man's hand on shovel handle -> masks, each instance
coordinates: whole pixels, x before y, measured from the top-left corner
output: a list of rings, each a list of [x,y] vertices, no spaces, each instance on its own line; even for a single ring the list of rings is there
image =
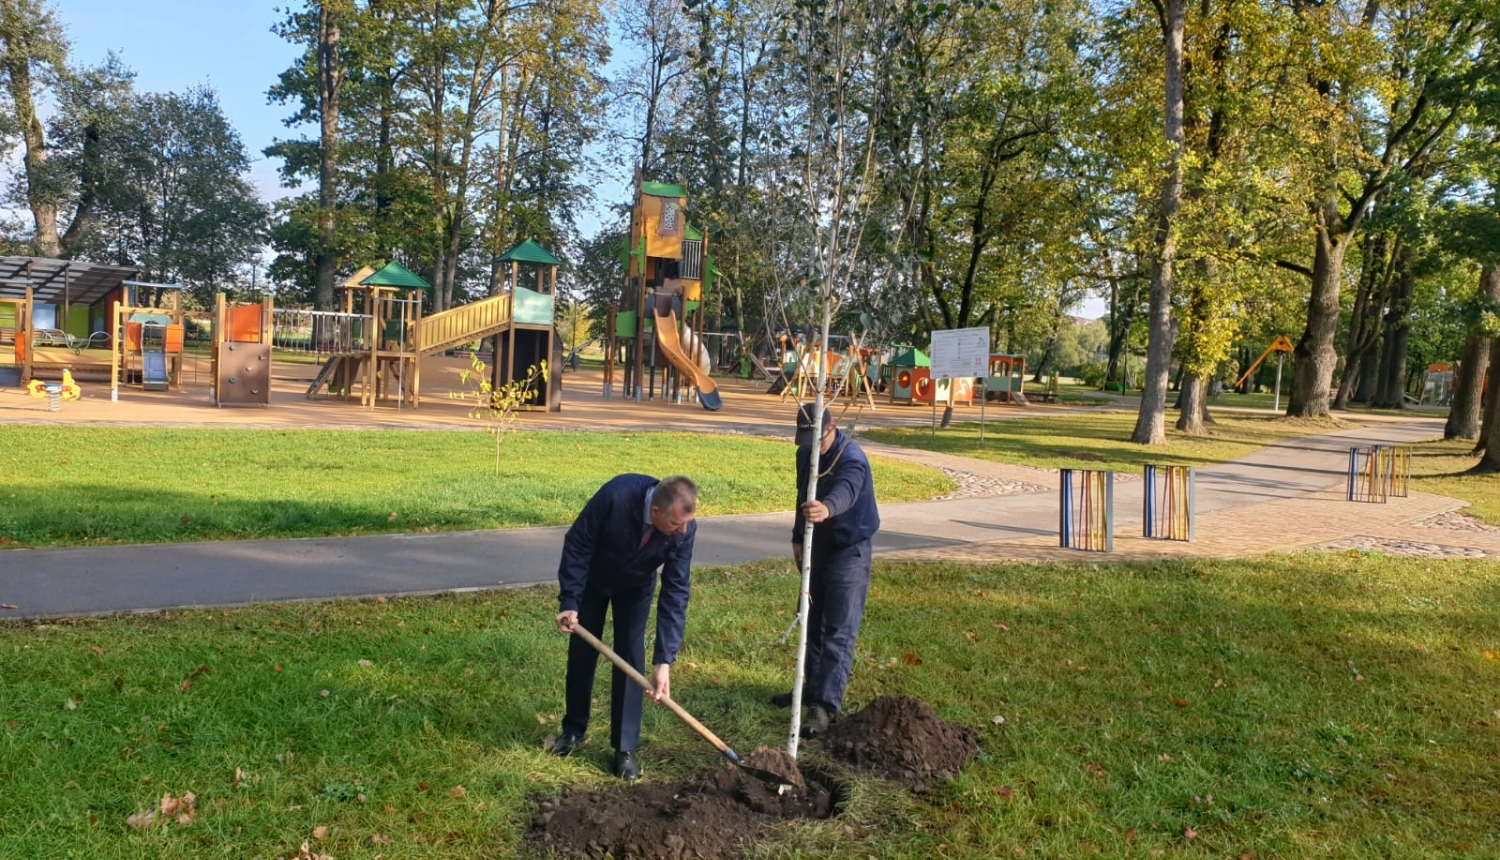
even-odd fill
[[[653,691],[649,694],[654,700],[659,701],[670,698],[670,664],[656,664],[651,677]]]
[[[670,664],[656,664],[650,679],[652,687],[648,694],[653,700],[658,701],[670,698]],[[572,634],[578,627],[578,613],[574,611],[564,611],[557,614],[555,618],[555,625],[562,632]]]

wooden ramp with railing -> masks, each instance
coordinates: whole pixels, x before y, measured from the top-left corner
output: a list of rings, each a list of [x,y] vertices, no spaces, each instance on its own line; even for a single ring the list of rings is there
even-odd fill
[[[331,394],[348,397],[358,388],[361,392],[361,405],[374,405],[384,391],[395,391],[397,397],[415,406],[420,403],[420,364],[416,357],[472,343],[507,330],[512,321],[512,295],[506,294],[491,297],[429,316],[411,319],[404,340],[398,337],[393,341],[381,337],[379,349],[357,349],[330,356],[307,390],[306,397],[315,398],[325,386]]]
[[[504,294],[446,310],[419,320],[415,326],[412,338],[414,351],[424,355],[473,342],[500,332],[511,323],[511,295]]]

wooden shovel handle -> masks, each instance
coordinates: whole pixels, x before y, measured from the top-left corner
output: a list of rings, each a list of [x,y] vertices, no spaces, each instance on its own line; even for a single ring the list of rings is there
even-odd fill
[[[591,633],[580,624],[575,624],[572,632],[582,639],[607,658],[618,668],[648,692],[655,692],[647,678]],[[739,756],[712,732],[668,696],[655,700],[667,707],[681,719],[733,762],[738,762]]]

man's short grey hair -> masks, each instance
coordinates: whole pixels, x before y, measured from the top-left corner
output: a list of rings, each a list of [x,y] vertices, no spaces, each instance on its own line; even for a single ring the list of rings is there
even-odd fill
[[[698,497],[698,488],[692,480],[684,476],[677,475],[664,478],[657,486],[653,497],[652,506],[665,513],[671,511],[680,504],[683,513],[695,513]]]

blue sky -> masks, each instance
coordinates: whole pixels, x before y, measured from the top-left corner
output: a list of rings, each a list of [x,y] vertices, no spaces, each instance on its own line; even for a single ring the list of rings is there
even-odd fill
[[[281,122],[291,112],[287,107],[267,105],[266,91],[298,55],[298,50],[269,31],[281,18],[272,2],[221,0],[154,0],[148,3],[128,3],[117,0],[54,0],[54,6],[71,42],[72,63],[98,65],[112,49],[137,73],[136,89],[148,92],[181,92],[194,85],[210,84],[218,94],[225,114],[239,132],[254,162],[252,175],[263,196],[269,200],[289,193],[279,187],[275,160],[267,159],[261,152],[277,138],[300,136]]]

